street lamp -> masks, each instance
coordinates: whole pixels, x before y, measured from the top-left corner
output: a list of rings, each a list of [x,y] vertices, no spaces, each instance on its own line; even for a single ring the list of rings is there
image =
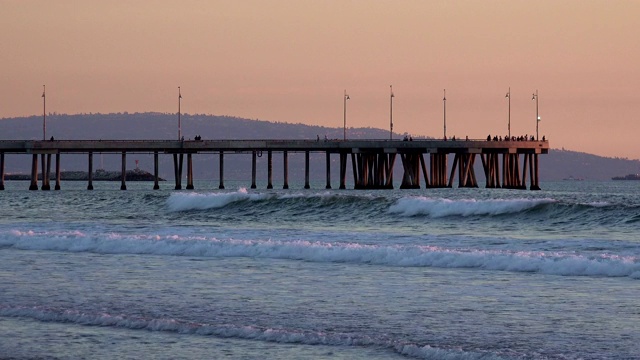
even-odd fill
[[[346,103],[350,98],[348,94],[347,95],[346,90],[345,88],[344,95],[344,104],[343,111],[344,109],[343,128],[343,139],[346,140]]]
[[[43,85],[43,91],[42,95],[43,101],[43,140],[46,140],[46,87],[47,86]]]
[[[511,100],[510,93],[510,86],[509,89],[505,97],[508,98],[508,138],[511,139],[510,124],[510,98]]]
[[[181,130],[181,99],[182,99],[180,87],[179,85],[178,90],[179,88],[178,105],[178,140],[180,140],[182,139]]]
[[[443,100],[443,114],[444,132],[444,138],[442,139],[446,140],[447,136],[446,138],[446,89],[444,89],[443,92],[444,93]]]
[[[390,140],[392,140],[393,126],[393,102],[394,94],[392,89],[392,85],[390,85]]]
[[[538,130],[539,126],[540,118],[538,110],[538,91],[536,88],[536,92],[533,95],[532,100],[536,99],[536,140],[539,140],[538,135],[539,135],[539,131]]]

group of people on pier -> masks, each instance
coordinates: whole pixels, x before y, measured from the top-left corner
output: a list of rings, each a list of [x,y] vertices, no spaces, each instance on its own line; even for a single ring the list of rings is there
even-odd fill
[[[521,136],[515,137],[517,136],[513,136],[509,137],[507,134],[504,138],[501,136],[495,136],[491,137],[491,135],[488,135],[486,139],[488,141],[536,141],[535,136],[531,135],[530,137],[527,133],[527,135]],[[544,137],[543,135],[542,140],[542,141],[546,141],[545,135]]]

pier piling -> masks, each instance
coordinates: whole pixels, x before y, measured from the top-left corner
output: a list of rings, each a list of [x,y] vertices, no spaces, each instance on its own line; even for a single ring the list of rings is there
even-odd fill
[[[219,155],[219,184],[218,188],[221,189],[225,189],[224,182],[224,152],[220,150]]]
[[[89,152],[88,157],[88,181],[87,190],[94,190],[92,182],[93,180],[93,153],[91,152]]]
[[[121,181],[121,185],[120,189],[122,190],[126,190],[126,153],[124,150],[122,153],[122,167],[121,172],[122,170]]]

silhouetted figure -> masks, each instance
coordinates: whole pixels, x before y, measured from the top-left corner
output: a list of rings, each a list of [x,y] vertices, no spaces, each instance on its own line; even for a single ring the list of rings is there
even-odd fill
[[[51,135],[50,141],[54,141],[54,137],[52,136]]]

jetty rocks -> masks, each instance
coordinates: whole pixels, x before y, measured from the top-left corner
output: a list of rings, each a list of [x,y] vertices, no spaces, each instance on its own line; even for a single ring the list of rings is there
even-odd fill
[[[122,181],[122,173],[119,171],[108,171],[101,169],[97,169],[93,174],[92,181]],[[126,171],[125,181],[154,181],[154,175],[146,171],[137,168],[135,169]],[[89,179],[87,171],[61,171],[60,174],[61,180],[66,181],[86,181]],[[30,180],[31,176],[28,174],[5,174],[5,180]],[[50,180],[55,180],[55,173],[51,173]],[[38,173],[38,180],[42,180],[42,174]],[[159,178],[158,181],[166,181],[165,179]]]

